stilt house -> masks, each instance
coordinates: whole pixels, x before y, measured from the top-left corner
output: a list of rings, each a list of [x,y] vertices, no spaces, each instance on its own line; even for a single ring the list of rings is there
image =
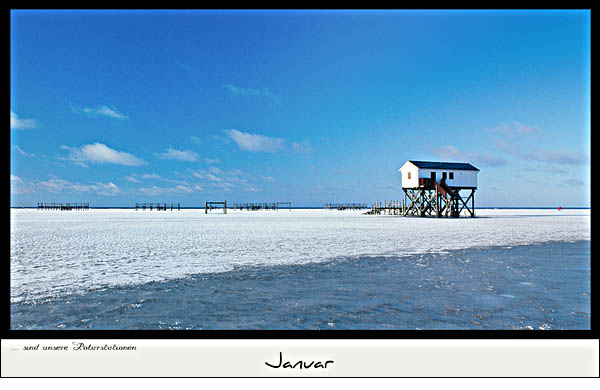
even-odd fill
[[[477,176],[480,170],[469,163],[453,162],[436,162],[408,160],[399,170],[402,175],[402,186],[405,196],[405,203],[404,215],[423,216],[433,215],[439,217],[445,216],[450,217],[459,217],[461,212],[465,209],[471,217],[475,217],[474,200],[474,195],[477,188]],[[467,191],[466,195],[462,196],[461,191]]]

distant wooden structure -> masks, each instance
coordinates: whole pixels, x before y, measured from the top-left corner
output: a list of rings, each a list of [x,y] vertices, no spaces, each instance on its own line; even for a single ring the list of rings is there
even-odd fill
[[[279,207],[283,205],[287,205],[288,206],[288,210],[291,211],[292,208],[291,203],[292,202],[276,202],[278,210],[279,208]]]
[[[354,210],[367,209],[368,205],[367,204],[357,203],[325,203],[324,202],[323,209],[328,210]]]
[[[227,214],[227,207],[226,200],[222,202],[216,201],[206,201],[205,204],[205,214],[209,214],[208,213],[209,208],[211,210],[217,208],[222,208],[220,207],[214,207],[217,206],[222,205],[222,207],[224,214]]]
[[[287,206],[290,212],[291,210],[291,202],[264,202],[260,203],[233,203],[233,210],[247,210],[251,211],[264,210],[278,210],[282,206]]]
[[[68,202],[64,204],[62,203],[55,203],[37,202],[37,210],[50,210],[69,211],[73,210],[80,211],[88,211],[90,208],[89,203],[72,203]]]
[[[409,160],[399,170],[402,175],[402,187],[404,194],[404,201],[402,207],[402,216],[417,216],[422,217],[426,216],[445,217],[459,217],[462,211],[466,210],[471,217],[475,217],[474,197],[477,186],[477,176],[479,169],[468,163],[450,162],[434,162]],[[461,192],[466,192],[464,196]]]
[[[145,211],[146,210],[152,211],[153,210],[160,210],[164,211],[169,210],[169,208],[166,203],[135,203],[135,209],[136,211],[141,210]],[[170,206],[170,211],[176,210],[179,211],[180,209],[180,203],[175,204],[171,203]]]
[[[405,207],[404,203],[398,200],[391,200],[389,201],[376,201],[372,203],[371,209],[363,214],[372,215],[404,215]]]

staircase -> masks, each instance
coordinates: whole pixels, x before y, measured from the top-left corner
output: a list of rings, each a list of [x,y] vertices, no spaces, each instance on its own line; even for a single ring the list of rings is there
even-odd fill
[[[439,184],[437,181],[434,184],[435,189],[445,198],[447,198],[447,194],[449,194],[451,199],[455,198],[455,194],[454,193],[446,184],[444,179],[443,178]]]

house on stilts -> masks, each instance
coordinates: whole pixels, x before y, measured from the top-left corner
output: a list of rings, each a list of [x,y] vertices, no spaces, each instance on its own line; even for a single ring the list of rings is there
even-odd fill
[[[404,201],[402,209],[402,216],[412,216],[459,217],[464,209],[471,217],[475,217],[474,197],[477,186],[477,176],[480,170],[469,163],[449,162],[433,162],[408,160],[399,170],[402,175],[402,187],[404,194]]]

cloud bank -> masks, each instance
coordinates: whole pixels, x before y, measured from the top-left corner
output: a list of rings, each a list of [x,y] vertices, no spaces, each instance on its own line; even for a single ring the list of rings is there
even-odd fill
[[[37,127],[37,124],[35,120],[31,119],[23,119],[19,118],[17,114],[11,111],[11,129],[20,130],[35,128]]]
[[[69,151],[69,155],[65,159],[77,165],[88,167],[87,163],[104,163],[131,166],[139,166],[147,164],[145,161],[129,153],[115,150],[103,144],[97,142],[97,143],[85,145],[75,148],[62,145],[61,148]]]
[[[225,131],[225,134],[238,145],[238,147],[242,150],[253,152],[275,152],[283,148],[285,140],[281,138],[270,137],[258,134],[254,134],[243,132],[233,129]]]
[[[506,164],[506,160],[489,152],[479,153],[461,151],[456,146],[448,145],[432,149],[430,151],[437,156],[447,161],[456,161],[469,162],[471,161],[476,164],[480,164],[493,167],[502,166]]]
[[[280,104],[281,100],[279,96],[266,88],[259,89],[251,88],[247,88],[235,86],[227,83],[224,87],[231,95],[240,96],[248,96],[253,97],[264,98],[271,102],[276,104]]]
[[[197,161],[199,157],[198,154],[190,150],[177,150],[170,146],[165,153],[159,153],[155,154],[161,159],[176,160],[188,162],[193,162]]]
[[[115,108],[111,108],[106,105],[102,105],[95,108],[86,107],[80,108],[72,106],[71,107],[72,112],[79,114],[83,114],[87,115],[91,117],[106,117],[119,120],[126,120],[130,118],[126,115],[121,113]]]

